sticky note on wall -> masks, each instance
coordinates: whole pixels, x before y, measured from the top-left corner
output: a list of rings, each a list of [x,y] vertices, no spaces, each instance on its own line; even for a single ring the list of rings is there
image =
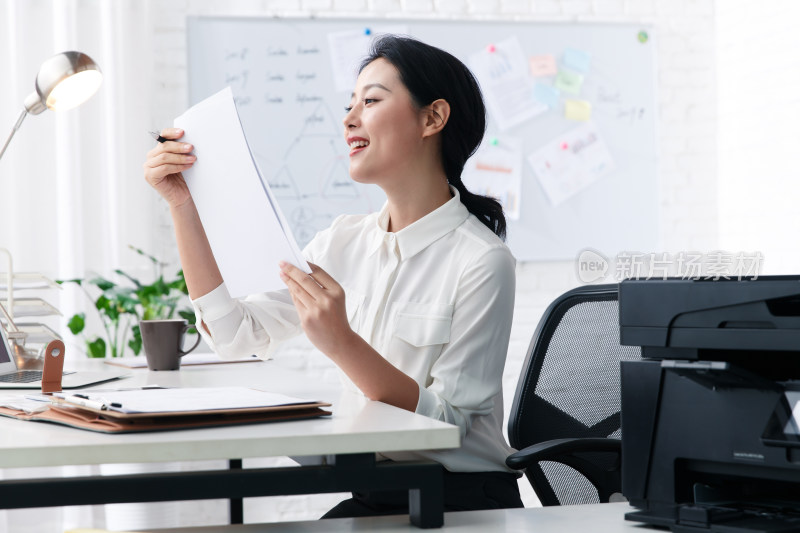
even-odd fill
[[[545,54],[541,55],[535,55],[530,57],[529,60],[530,74],[535,77],[540,77],[555,76],[557,73],[557,67],[555,57],[550,54]]]
[[[591,103],[584,100],[566,100],[565,103],[564,115],[566,119],[580,121],[587,121],[591,119]]]
[[[583,81],[583,75],[567,70],[563,69],[559,71],[555,81],[555,87],[563,92],[574,94],[578,94],[581,89]]]
[[[591,60],[590,54],[581,50],[568,48],[564,50],[562,61],[564,66],[577,72],[586,73],[589,71]]]
[[[558,105],[559,99],[559,90],[552,86],[537,83],[534,89],[534,95],[536,99],[552,109]]]

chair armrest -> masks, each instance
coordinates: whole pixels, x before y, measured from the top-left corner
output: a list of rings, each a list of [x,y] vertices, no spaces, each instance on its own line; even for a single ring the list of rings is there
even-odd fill
[[[573,453],[602,452],[610,452],[621,454],[621,441],[617,439],[603,438],[571,438],[569,439],[556,439],[532,445],[507,457],[506,465],[512,469],[521,470],[540,461],[559,461],[559,457]]]

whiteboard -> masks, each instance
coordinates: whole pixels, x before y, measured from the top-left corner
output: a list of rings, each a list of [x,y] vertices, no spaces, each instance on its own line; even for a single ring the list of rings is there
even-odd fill
[[[613,170],[554,206],[526,157],[585,123],[564,118],[564,97],[550,110],[502,131],[490,113],[486,139],[512,136],[520,141],[524,157],[518,220],[509,220],[507,243],[519,261],[573,259],[587,247],[611,257],[622,251],[650,251],[658,247],[658,191],[656,149],[655,38],[652,27],[627,24],[597,24],[535,23],[519,21],[468,21],[189,17],[187,25],[189,100],[192,105],[227,86],[232,87],[247,138],[262,171],[274,191],[301,248],[340,214],[379,211],[386,198],[378,187],[351,182],[348,173],[348,148],[343,139],[342,118],[352,90],[336,91],[328,35],[339,32],[398,26],[414,37],[452,53],[466,63],[473,53],[515,35],[526,55],[552,54],[560,63],[566,49],[585,51],[592,59],[577,98],[591,103],[591,121],[614,161]]]

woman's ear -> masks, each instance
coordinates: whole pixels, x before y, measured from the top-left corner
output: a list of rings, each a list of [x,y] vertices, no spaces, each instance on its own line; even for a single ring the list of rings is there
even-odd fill
[[[424,112],[425,122],[424,126],[423,137],[431,136],[440,132],[444,127],[449,119],[450,109],[449,103],[443,99],[438,99],[433,102],[424,108]]]

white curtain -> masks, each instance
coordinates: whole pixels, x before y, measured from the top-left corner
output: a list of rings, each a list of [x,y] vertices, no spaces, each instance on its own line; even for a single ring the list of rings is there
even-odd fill
[[[0,162],[0,246],[12,251],[15,271],[39,271],[55,278],[83,277],[92,271],[108,276],[118,267],[146,276],[149,272],[146,261],[126,248],[130,244],[159,255],[162,260],[175,261],[168,248],[169,231],[165,229],[165,207],[142,179],[142,164],[147,150],[154,144],[147,131],[161,126],[151,123],[154,95],[151,2],[139,0],[0,0],[0,147],[4,142],[22,109],[25,97],[35,90],[34,83],[40,64],[53,54],[70,49],[85,52],[98,63],[105,77],[98,94],[80,107],[60,113],[48,110],[37,116],[27,116]],[[102,507],[0,511],[0,532],[59,531],[74,527],[103,526],[107,514],[111,525],[113,513],[104,513]],[[0,479],[25,475],[50,476],[98,473],[98,467],[73,467],[61,469],[12,470],[0,471]],[[62,290],[48,299],[67,316],[86,308],[86,302],[76,290]],[[83,347],[67,332],[68,356],[83,357]],[[48,324],[64,333],[64,317]]]
[[[0,0],[0,137],[4,142],[23,106],[23,99],[35,89],[34,83],[40,64],[54,53],[74,49],[88,54],[98,63],[105,77],[97,95],[76,109],[59,112],[47,110],[36,116],[27,116],[0,163],[0,246],[12,251],[16,271],[39,271],[59,278],[82,277],[93,271],[107,276],[120,267],[143,276],[151,275],[146,261],[128,249],[129,244],[158,255],[164,261],[175,261],[174,250],[164,250],[164,226],[165,208],[142,179],[142,165],[146,152],[153,144],[146,131],[160,127],[151,122],[153,104],[151,2],[137,0]],[[59,291],[57,305],[67,317],[87,304],[75,290]]]

